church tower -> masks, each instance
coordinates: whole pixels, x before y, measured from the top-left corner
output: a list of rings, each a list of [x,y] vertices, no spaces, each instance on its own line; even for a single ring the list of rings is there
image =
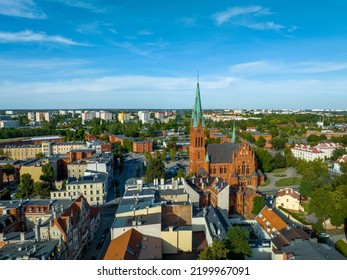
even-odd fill
[[[189,159],[189,173],[197,174],[200,169],[205,169],[205,163],[206,159],[205,150],[205,142],[204,131],[205,125],[201,103],[199,82],[198,80],[197,84],[194,108],[192,114],[190,129],[190,136]]]

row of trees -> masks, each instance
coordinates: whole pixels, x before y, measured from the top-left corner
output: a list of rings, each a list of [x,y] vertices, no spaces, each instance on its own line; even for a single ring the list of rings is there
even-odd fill
[[[199,254],[199,260],[224,260],[228,259],[239,260],[243,260],[247,255],[248,257],[252,256],[252,251],[248,242],[248,233],[240,227],[236,226],[237,227],[229,227],[225,240],[215,239],[211,245],[205,248],[206,249]]]

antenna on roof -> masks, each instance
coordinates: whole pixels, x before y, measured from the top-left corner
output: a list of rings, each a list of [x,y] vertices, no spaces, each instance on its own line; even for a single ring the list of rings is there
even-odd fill
[[[197,83],[199,83],[199,69],[197,72]]]

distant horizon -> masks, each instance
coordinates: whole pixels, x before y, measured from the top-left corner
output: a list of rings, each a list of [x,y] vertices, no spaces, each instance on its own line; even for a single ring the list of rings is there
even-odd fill
[[[347,74],[346,1],[341,0],[321,3],[311,0],[304,1],[294,0],[280,3],[273,0],[222,0],[213,2],[193,0],[189,1],[178,0],[171,3],[163,1],[120,1],[88,0],[82,1],[60,0],[41,1],[35,0],[3,1],[0,7],[0,105],[4,110],[14,108],[100,108],[193,108],[198,74],[203,108],[267,108],[271,109],[290,108],[320,108],[330,110],[346,107]]]
[[[79,111],[77,110],[86,111],[128,111],[169,111],[174,111],[172,110],[179,111],[177,110],[191,111],[191,108],[26,108],[28,109],[23,108],[13,109],[15,108],[5,109],[1,109],[0,107],[0,111],[30,111],[34,112],[39,111],[72,111],[70,110]],[[251,111],[249,110],[259,111],[263,110],[280,111],[287,111],[285,110],[294,111],[302,111],[317,112],[324,111],[343,112],[347,112],[347,109],[334,109],[314,108],[310,109],[310,108],[303,109],[293,108],[233,108],[229,109],[217,108],[202,108],[203,111],[225,111],[242,110]]]

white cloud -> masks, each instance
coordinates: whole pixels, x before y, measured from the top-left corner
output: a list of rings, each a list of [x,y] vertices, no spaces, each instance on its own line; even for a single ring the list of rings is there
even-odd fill
[[[239,22],[238,24],[251,29],[260,30],[275,30],[277,31],[285,28],[285,26],[278,24],[277,24],[273,22],[258,22],[254,23],[248,22],[250,23],[244,22]]]
[[[106,76],[101,78],[85,79],[73,79],[50,82],[30,82],[26,83],[6,82],[0,82],[0,99],[4,101],[1,108],[21,107],[54,108],[60,107],[79,108],[91,107],[120,108],[191,108],[194,102],[195,88],[196,82],[195,78],[146,76]],[[250,79],[242,79],[230,76],[213,78],[205,78],[200,81],[203,108],[312,108],[317,107],[338,109],[345,104],[345,91],[347,84],[346,79],[289,79],[265,81]],[[65,103],[68,97],[69,102]]]
[[[231,73],[238,74],[247,75],[259,75],[272,73],[273,75],[285,73],[286,74],[290,73],[295,74],[306,74],[325,73],[346,70],[347,68],[347,62],[338,62],[330,61],[326,62],[314,61],[304,61],[293,63],[287,63],[283,62],[273,61],[259,60],[261,61],[256,61],[238,64],[234,65],[230,67]]]
[[[35,4],[32,0],[1,0],[0,3],[0,14],[8,16],[19,17],[27,18],[32,19],[44,19],[48,17],[42,12],[38,10]]]
[[[183,17],[185,18],[181,18],[177,19],[177,22],[183,24],[184,26],[191,27],[195,26],[196,22],[196,18],[194,17]]]
[[[235,25],[241,26],[256,30],[273,30],[277,31],[287,28],[280,24],[276,23],[272,21],[259,21],[260,16],[267,16],[273,14],[268,10],[270,9],[259,6],[247,6],[245,7],[233,7],[221,12],[214,14],[213,17],[216,25],[221,25],[230,22]],[[291,32],[295,30],[295,28],[291,28],[288,32]]]
[[[122,48],[127,50],[135,54],[141,55],[142,56],[149,57],[151,53],[151,51],[149,50],[143,50],[133,44],[129,42],[120,42],[112,41],[111,43],[113,46]]]
[[[101,13],[105,12],[105,9],[98,8],[94,3],[94,1],[87,1],[69,0],[55,0],[57,1],[71,7],[86,9],[97,13]]]
[[[260,6],[248,6],[246,7],[234,7],[230,8],[225,11],[214,14],[213,18],[214,18],[216,25],[220,25],[229,21],[231,18],[243,15],[250,15],[248,14],[257,15],[265,15],[269,14],[269,10]]]
[[[47,35],[46,33],[42,32],[34,32],[30,30],[26,30],[19,32],[15,33],[3,32],[0,31],[0,43],[5,43],[38,42],[46,42],[62,44],[68,45],[83,46],[87,46],[87,44],[79,43],[72,40],[68,38],[63,37],[59,35]]]
[[[154,34],[154,32],[146,30],[141,30],[136,33],[139,35],[150,35]]]

